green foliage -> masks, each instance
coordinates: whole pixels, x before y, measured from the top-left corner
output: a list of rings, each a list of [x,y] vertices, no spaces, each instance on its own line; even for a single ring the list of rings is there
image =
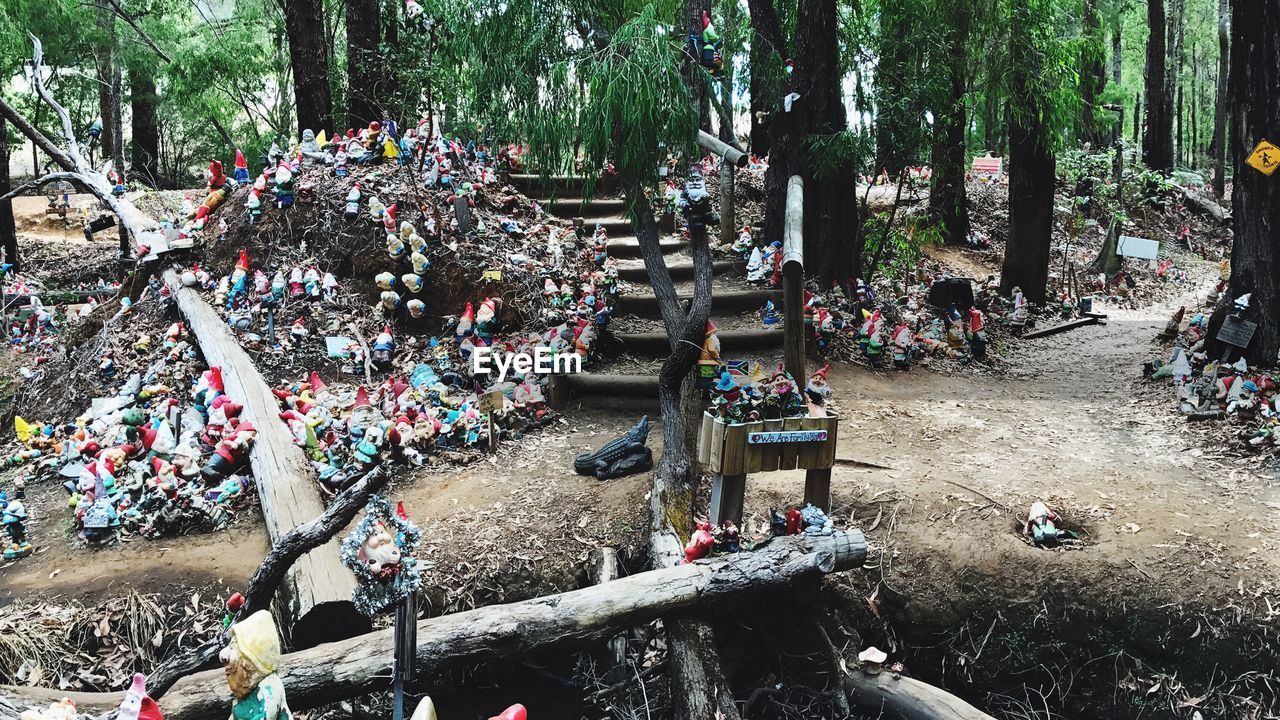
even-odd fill
[[[896,218],[893,225],[886,233],[886,225],[891,217],[889,212],[879,212],[868,218],[863,229],[866,239],[865,257],[879,259],[878,264],[867,277],[878,276],[892,278],[902,277],[914,270],[923,256],[925,246],[941,246],[945,241],[942,227],[927,216],[919,215],[905,220]]]

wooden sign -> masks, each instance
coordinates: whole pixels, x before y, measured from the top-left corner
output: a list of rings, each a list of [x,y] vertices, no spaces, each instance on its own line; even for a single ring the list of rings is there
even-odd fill
[[[827,440],[828,434],[826,430],[802,430],[798,431],[756,432],[748,434],[747,443],[751,445],[766,444],[823,442]]]
[[[1216,338],[1220,341],[1238,348],[1247,348],[1257,327],[1256,322],[1241,319],[1231,316],[1226,316]]]
[[[1152,240],[1124,235],[1121,235],[1118,240],[1117,254],[1124,257],[1153,260],[1158,259],[1159,242]]]
[[[972,174],[976,176],[981,176],[989,178],[993,180],[999,180],[1002,174],[1002,158],[986,157],[975,157],[972,162]]]
[[[465,235],[471,231],[471,218],[468,197],[459,195],[454,200],[454,212],[458,227],[459,233]]]
[[[1268,176],[1272,175],[1280,164],[1280,148],[1263,138],[1246,159],[1246,163],[1260,172]]]
[[[500,390],[495,390],[483,394],[479,397],[478,404],[478,409],[482,412],[489,413],[499,411],[504,407],[504,393]]]

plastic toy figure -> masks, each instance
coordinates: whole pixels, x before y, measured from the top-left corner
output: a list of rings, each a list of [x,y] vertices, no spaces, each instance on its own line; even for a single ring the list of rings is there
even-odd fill
[[[358,583],[352,598],[356,608],[367,615],[372,615],[396,604],[419,588],[422,578],[417,562],[412,556],[421,540],[421,531],[401,512],[394,512],[388,500],[374,494],[369,500],[363,518],[353,531],[343,540],[340,551],[340,559],[356,576]]]
[[[710,523],[705,521],[697,523],[696,528],[689,542],[685,547],[683,563],[690,563],[708,556],[712,550],[716,541],[711,531],[712,527]]]
[[[227,682],[233,697],[230,720],[291,720],[292,716],[287,704],[284,687],[276,672],[281,655],[278,633],[271,615],[268,610],[259,610],[243,620],[231,626],[229,644],[218,655],[226,670]]]

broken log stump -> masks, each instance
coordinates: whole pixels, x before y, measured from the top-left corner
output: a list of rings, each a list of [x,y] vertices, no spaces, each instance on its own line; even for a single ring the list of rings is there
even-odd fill
[[[430,678],[451,667],[512,659],[555,647],[580,646],[608,638],[628,627],[701,610],[721,611],[768,591],[833,572],[861,567],[868,551],[862,532],[854,530],[826,536],[777,537],[759,549],[645,572],[582,589],[506,605],[495,605],[420,621],[417,625],[418,644],[416,667],[419,677]],[[278,665],[291,709],[304,710],[386,688],[394,658],[394,629],[387,629],[285,655]],[[177,682],[160,701],[165,720],[224,720],[232,701],[222,668],[188,675]],[[44,706],[65,696],[73,700],[82,714],[112,711],[120,704],[121,693],[70,693],[52,689],[0,686],[0,699],[8,695],[16,704]]]
[[[281,420],[277,403],[267,383],[220,316],[194,290],[182,286],[174,270],[164,272],[165,281],[209,365],[221,367],[227,395],[244,406],[243,417],[254,425],[258,434],[249,454],[263,514],[273,545],[278,545],[289,530],[320,516],[325,510],[312,470]],[[356,610],[352,601],[355,578],[339,559],[340,540],[335,538],[297,559],[277,597],[277,608],[284,620],[282,624],[295,648],[351,637],[368,631],[371,622]]]

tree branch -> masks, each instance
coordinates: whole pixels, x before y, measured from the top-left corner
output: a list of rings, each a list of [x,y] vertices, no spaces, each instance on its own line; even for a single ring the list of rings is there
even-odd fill
[[[358,481],[336,495],[324,513],[288,532],[265,558],[249,581],[244,594],[245,602],[236,619],[243,618],[258,610],[268,608],[291,567],[302,555],[326,543],[338,532],[347,526],[367,503],[370,496],[383,488],[391,476],[384,466],[377,466]],[[157,700],[179,679],[213,663],[228,640],[225,632],[186,653],[165,662],[149,678],[150,695]]]
[[[24,194],[28,191],[36,189],[53,182],[60,181],[67,181],[87,186],[83,178],[80,174],[72,172],[54,172],[26,183],[16,188],[10,192],[0,197],[0,202],[2,202]]]
[[[127,23],[136,33],[156,54],[160,58],[167,63],[171,63],[172,59],[143,31],[132,16],[128,13],[125,10],[117,0],[106,0],[115,14]]]

